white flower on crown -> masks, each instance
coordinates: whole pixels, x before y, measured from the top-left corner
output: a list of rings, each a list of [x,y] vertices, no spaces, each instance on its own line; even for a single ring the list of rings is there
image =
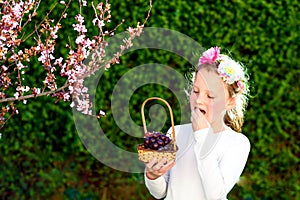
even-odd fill
[[[243,70],[240,64],[236,62],[227,56],[225,55],[220,55],[220,58],[217,60],[220,62],[217,70],[220,76],[227,84],[232,84],[235,82],[239,81],[244,78],[244,75]]]

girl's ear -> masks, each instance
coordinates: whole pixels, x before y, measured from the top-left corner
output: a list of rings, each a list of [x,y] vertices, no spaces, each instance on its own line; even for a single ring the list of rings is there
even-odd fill
[[[232,97],[230,97],[227,101],[226,106],[226,110],[229,110],[235,107],[236,107],[236,96]]]

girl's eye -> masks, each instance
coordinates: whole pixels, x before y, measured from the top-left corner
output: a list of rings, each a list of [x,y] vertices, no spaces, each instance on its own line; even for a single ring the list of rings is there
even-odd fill
[[[209,100],[210,99],[214,99],[215,97],[208,95]]]
[[[200,91],[194,90],[193,89],[193,93],[198,94],[199,92]]]

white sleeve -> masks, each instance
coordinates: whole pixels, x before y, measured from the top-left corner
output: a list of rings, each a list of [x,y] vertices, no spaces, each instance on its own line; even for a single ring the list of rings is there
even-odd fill
[[[250,150],[250,144],[249,140],[245,137],[242,137],[242,140],[239,141],[238,145],[231,145],[223,157],[219,165],[224,178],[225,186],[226,184],[226,192],[229,193],[229,192],[237,182],[246,164],[247,160]]]
[[[206,198],[210,200],[215,199],[226,199],[226,197],[229,192],[233,187],[238,180],[245,166],[250,149],[250,142],[246,137],[242,135],[237,143],[234,143],[234,145],[230,144],[225,148],[226,150],[221,158],[218,155],[215,151],[207,151],[207,155],[203,155],[202,147],[206,145],[205,144],[207,140],[207,135],[212,134],[206,129],[195,132],[196,144],[194,150],[197,160],[198,170],[201,177],[206,197]],[[215,135],[211,137],[216,137],[217,134],[212,133]]]
[[[166,174],[154,180],[148,179],[145,172],[145,175],[144,173],[145,184],[149,191],[151,195],[157,199],[160,199],[166,196],[168,183],[167,181],[168,179],[168,171]]]

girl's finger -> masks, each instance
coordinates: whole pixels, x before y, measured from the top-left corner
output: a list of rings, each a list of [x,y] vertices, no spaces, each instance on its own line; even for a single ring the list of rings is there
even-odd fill
[[[151,169],[156,163],[157,162],[156,158],[153,158],[150,162],[145,164],[147,168]]]
[[[153,171],[157,171],[161,169],[166,163],[166,158],[161,159],[159,162],[155,163],[157,164],[152,165],[151,170]]]
[[[163,166],[160,171],[162,171],[166,172],[170,170],[175,164],[175,161],[173,160],[171,161],[170,161]]]

